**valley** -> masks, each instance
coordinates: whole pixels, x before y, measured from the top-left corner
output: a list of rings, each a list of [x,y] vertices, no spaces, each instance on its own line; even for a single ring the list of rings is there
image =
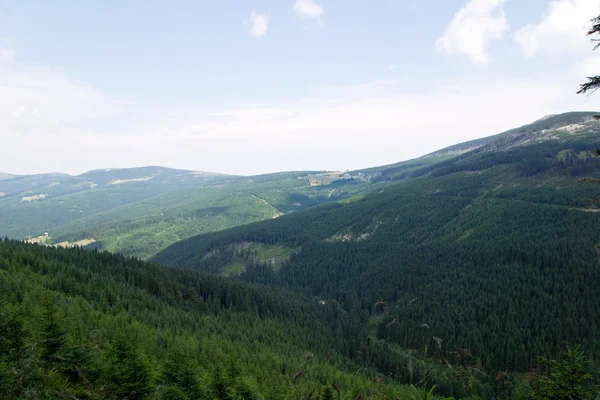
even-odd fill
[[[597,357],[600,310],[595,300],[600,282],[597,254],[599,214],[595,199],[600,197],[599,185],[582,181],[599,173],[600,161],[592,155],[600,144],[597,122],[586,116],[573,114],[551,117],[512,132],[451,148],[452,158],[392,175],[398,182],[352,200],[301,211],[280,218],[200,236],[174,244],[154,257],[153,261],[219,274],[227,265],[236,264],[240,280],[290,288],[315,297],[337,301],[347,310],[358,310],[378,317],[373,322],[377,338],[404,348],[439,349],[438,358],[448,361],[452,353],[466,348],[476,364],[486,371],[524,371],[536,367],[539,353],[557,358],[572,339],[583,345],[590,356]],[[291,249],[291,257],[275,269],[268,263],[234,250],[231,244],[251,242],[262,246]],[[586,121],[572,129],[573,119]],[[384,311],[373,306],[380,301],[385,305]]]
[[[129,362],[140,364],[153,377],[143,380],[148,396],[174,362],[185,364],[194,377],[192,386],[168,384],[194,398],[241,398],[245,392],[257,398],[328,396],[338,391],[340,398],[413,398],[429,391],[446,398],[516,398],[539,390],[533,374],[545,365],[538,356],[560,360],[575,342],[597,369],[600,346],[599,263],[600,186],[595,180],[600,172],[600,159],[593,154],[600,145],[600,124],[591,113],[568,113],[549,117],[501,134],[449,147],[414,160],[358,171],[336,172],[288,172],[248,177],[200,173],[151,167],[129,170],[94,171],[75,177],[57,174],[10,178],[0,181],[1,234],[30,242],[7,240],[0,243],[0,294],[5,315],[21,322],[0,329],[23,329],[31,342],[44,336],[45,307],[52,307],[71,343],[88,347],[91,333],[101,338],[100,353],[76,365],[84,379],[68,378],[65,388],[94,392],[102,386],[110,398],[118,398],[120,385],[106,368],[94,373],[93,364],[116,369],[111,349],[127,344]],[[15,372],[35,386],[34,372],[15,365]],[[37,366],[38,350],[31,350],[26,361]],[[73,350],[64,343],[57,354],[64,358]],[[133,344],[112,331],[137,338]],[[41,363],[36,373],[49,373]]]
[[[381,1],[271,0],[251,1],[12,1],[0,1],[0,400],[600,400],[600,2],[592,0],[511,1],[507,0]]]

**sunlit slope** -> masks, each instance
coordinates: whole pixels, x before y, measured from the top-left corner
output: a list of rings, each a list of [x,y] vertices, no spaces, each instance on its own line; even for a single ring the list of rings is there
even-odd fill
[[[299,210],[349,197],[368,190],[372,185],[370,178],[350,179],[334,183],[341,173],[303,172],[290,172],[249,177],[239,177],[168,169],[159,167],[145,167],[128,170],[106,170],[92,171],[76,177],[60,174],[19,177],[0,181],[0,187],[6,194],[0,198],[0,235],[16,238],[24,238],[48,244],[67,243],[79,244],[93,242],[96,247],[135,256],[148,257],[178,241],[201,233],[216,231],[248,223],[274,218]]]
[[[199,188],[187,188],[167,193],[69,223],[54,230],[57,240],[74,238],[90,237],[99,238],[96,247],[115,252],[144,257],[151,256],[175,242],[205,232],[213,232],[248,223],[277,218],[288,213],[345,198],[369,189],[367,184],[341,186],[334,190],[321,186],[310,186],[305,179],[299,180],[294,173],[293,176],[277,175],[263,182],[260,178],[246,178],[223,185],[216,185]]]
[[[212,175],[196,175],[191,171],[174,170],[158,167],[146,167],[133,169],[92,171],[78,176],[59,174],[49,174],[15,177],[0,181],[0,192],[5,193],[0,199],[0,235],[18,238],[38,235],[48,231],[51,232],[60,225],[100,212],[132,203],[183,187],[201,185],[218,178]]]

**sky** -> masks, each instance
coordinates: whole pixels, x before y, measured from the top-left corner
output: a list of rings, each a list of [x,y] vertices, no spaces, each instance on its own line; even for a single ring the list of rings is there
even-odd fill
[[[408,160],[459,142],[487,136],[537,120],[545,115],[578,110],[600,110],[600,93],[584,96],[575,93],[586,76],[600,74],[600,48],[596,53],[586,34],[590,19],[600,14],[600,2],[593,0],[263,0],[110,0],[96,1],[64,0],[0,0],[0,171],[17,174],[56,172],[78,174],[93,169],[159,165],[167,167],[245,175],[288,170],[351,170]]]

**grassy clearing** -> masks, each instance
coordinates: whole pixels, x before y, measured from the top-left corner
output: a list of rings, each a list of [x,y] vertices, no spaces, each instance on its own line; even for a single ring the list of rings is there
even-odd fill
[[[240,274],[245,271],[246,267],[246,266],[243,262],[239,261],[238,262],[234,262],[227,265],[224,268],[220,275],[225,277],[241,275]]]
[[[279,245],[253,244],[249,248],[250,251],[255,252],[256,261],[261,263],[265,263],[271,266],[274,270],[278,270],[284,262],[289,261],[293,250],[285,246]]]
[[[91,244],[96,242],[96,240],[92,238],[87,238],[89,239],[85,239],[73,242],[65,241],[58,243],[53,246],[57,247],[61,247],[66,248],[78,246],[76,247],[84,247]]]

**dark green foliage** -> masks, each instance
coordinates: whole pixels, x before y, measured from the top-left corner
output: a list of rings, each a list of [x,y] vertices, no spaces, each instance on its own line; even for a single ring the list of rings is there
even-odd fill
[[[323,400],[334,400],[334,396],[332,390],[328,387],[326,387],[323,391],[321,398]]]
[[[9,361],[13,361],[19,358],[22,354],[24,345],[25,331],[20,318],[16,313],[7,311],[4,307],[5,305],[0,300],[0,307],[3,307],[0,311],[0,361],[4,362]]]
[[[211,376],[212,384],[210,388],[210,391],[213,396],[219,399],[225,400],[229,400],[233,397],[231,393],[232,391],[225,376],[222,366],[218,364],[216,364],[213,369]]]
[[[9,400],[25,398],[40,399],[72,398],[89,399],[221,399],[302,398],[331,381],[343,381],[349,391],[360,391],[372,398],[391,399],[407,391],[394,380],[383,385],[374,381],[378,373],[374,366],[364,365],[365,376],[354,376],[362,360],[352,358],[366,332],[355,319],[333,303],[323,307],[307,296],[294,294],[285,290],[232,281],[191,271],[159,266],[120,256],[79,249],[58,249],[5,240],[0,242],[0,291],[2,302],[0,325],[0,398]],[[292,378],[301,369],[308,373],[292,384]]]
[[[157,390],[159,390],[158,399],[163,400],[189,400],[190,398],[178,386],[172,385],[167,385],[169,386],[162,387]]]
[[[112,348],[109,349],[107,378],[108,391],[118,398],[122,399],[135,400],[147,398],[153,390],[151,385],[152,381],[151,370],[150,364],[139,350],[135,348],[131,340],[119,335],[113,341]]]
[[[561,361],[542,359],[541,360],[549,369],[549,374],[540,378],[535,384],[539,387],[532,396],[536,399],[553,400],[584,400],[596,398],[600,391],[600,387],[594,382],[593,372],[590,362],[586,360],[584,353],[577,347],[570,347]]]
[[[196,399],[201,396],[201,390],[199,380],[198,382],[199,373],[197,364],[192,355],[186,352],[187,348],[176,346],[168,351],[165,361],[162,368],[160,380],[165,384],[170,386],[172,389],[175,388],[187,398]]]
[[[17,313],[10,312],[5,309],[6,304],[3,300],[0,292],[0,384],[0,388],[16,387],[17,383],[17,378],[9,366],[19,362],[24,352],[24,340],[25,332],[22,323]]]
[[[249,384],[243,379],[239,379],[235,386],[236,398],[240,400],[253,400],[257,399],[257,397]]]
[[[380,341],[413,350],[417,361],[423,357],[463,368],[462,374],[441,369],[429,378],[441,393],[459,395],[470,392],[471,378],[484,372],[495,377],[497,372],[526,371],[538,365],[537,355],[558,359],[568,342],[578,342],[591,358],[600,358],[600,277],[598,255],[600,214],[594,200],[600,198],[600,184],[577,182],[578,177],[597,176],[600,172],[600,160],[594,156],[599,127],[590,114],[573,113],[548,118],[538,123],[480,143],[480,147],[413,172],[414,177],[348,203],[327,205],[262,222],[185,240],[158,254],[155,260],[218,274],[231,262],[244,262],[245,270],[239,279],[275,286],[283,286],[337,304],[364,324],[371,324],[374,342],[370,348],[361,342],[361,358],[396,378],[409,383],[412,374],[407,366],[409,357],[393,352],[379,353]],[[233,250],[237,244],[248,243],[293,248],[290,259],[276,271],[267,264],[244,259]],[[551,130],[563,125],[584,123],[577,136]],[[500,388],[489,389],[481,395],[500,395]],[[421,377],[424,372],[416,360],[412,367]],[[453,376],[451,385],[440,378]],[[385,302],[383,310],[375,304]]]
[[[46,363],[50,367],[57,365],[60,362],[59,353],[65,344],[66,340],[66,332],[58,325],[55,308],[50,301],[46,300],[44,306],[42,318],[42,323],[40,339],[41,357],[42,362]]]

